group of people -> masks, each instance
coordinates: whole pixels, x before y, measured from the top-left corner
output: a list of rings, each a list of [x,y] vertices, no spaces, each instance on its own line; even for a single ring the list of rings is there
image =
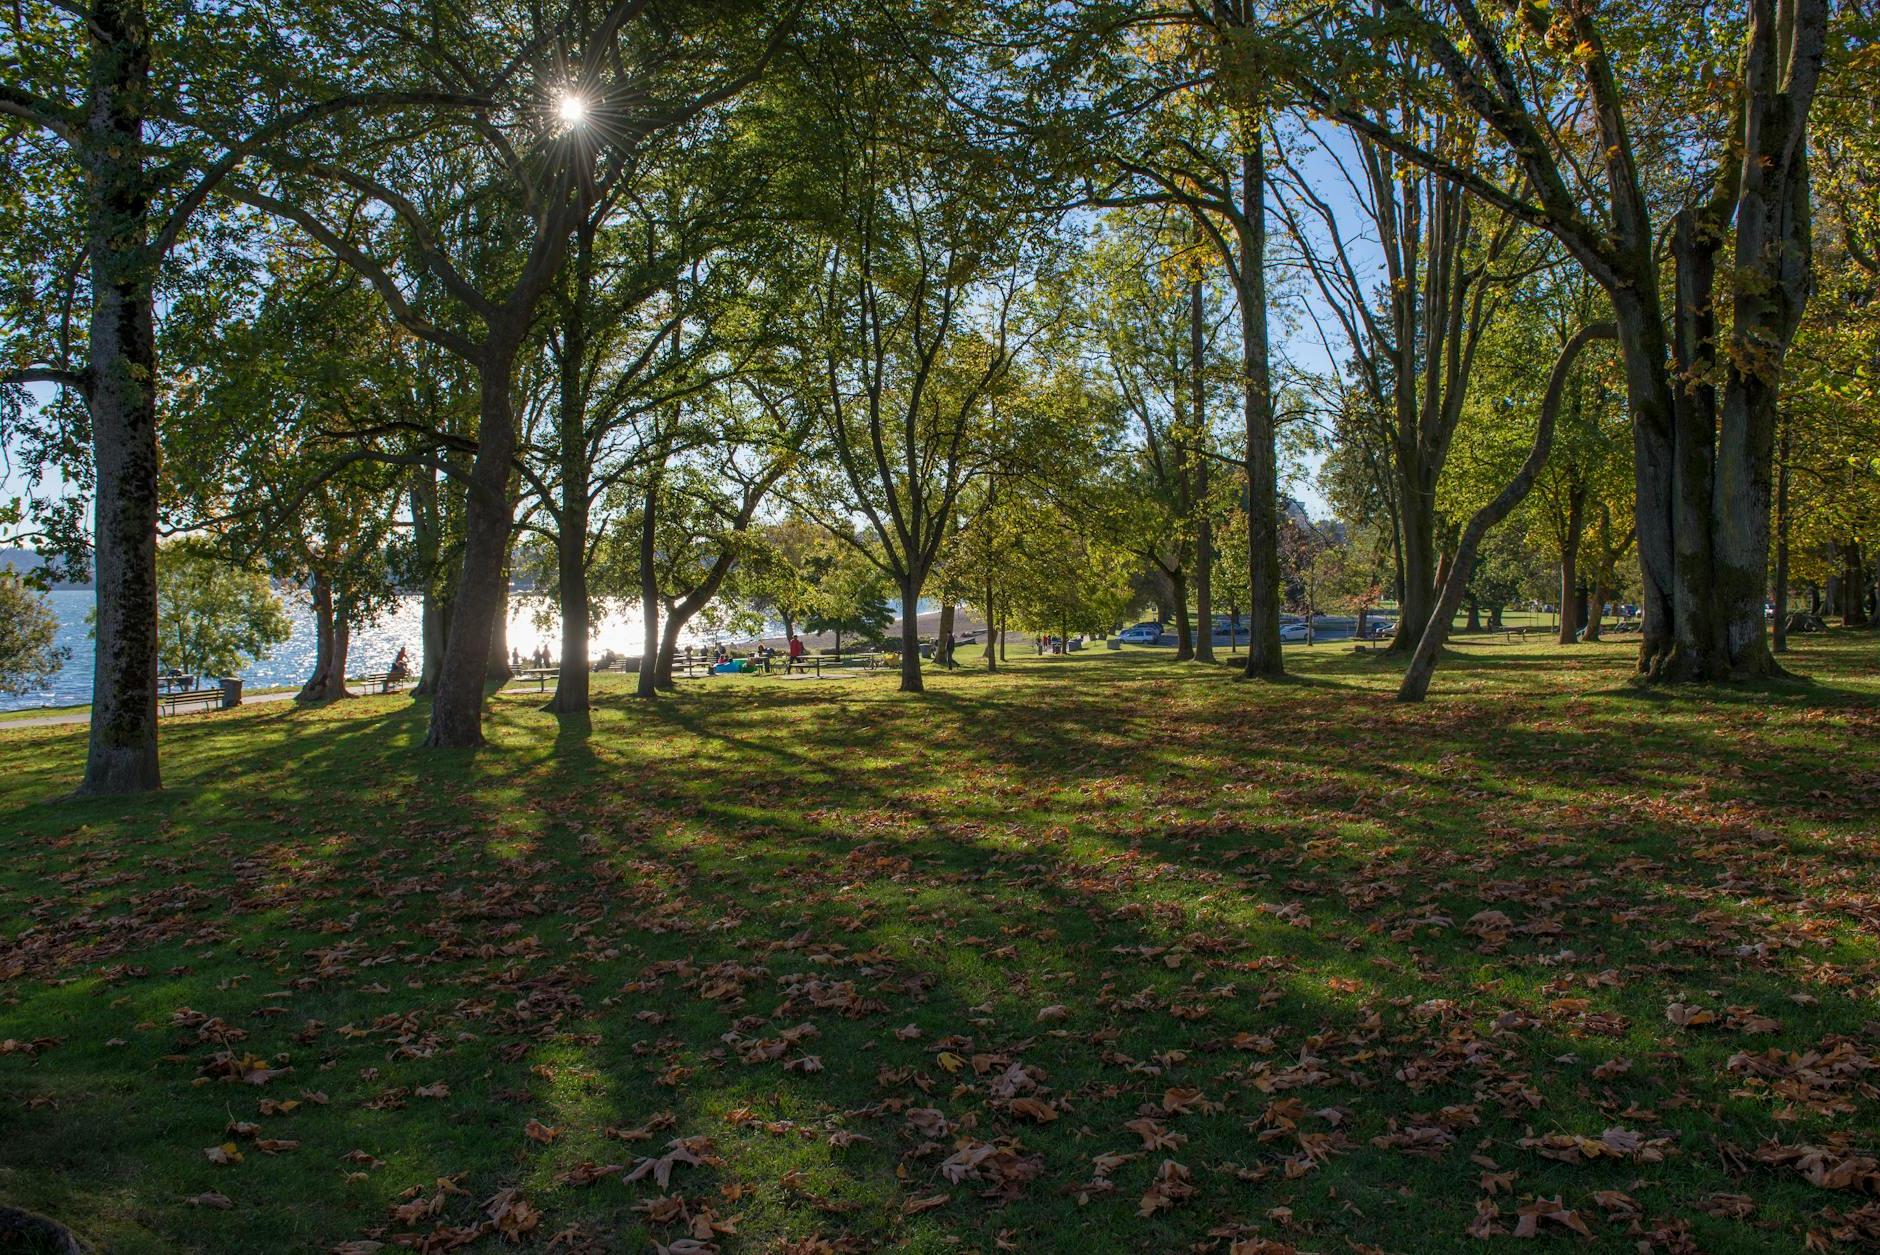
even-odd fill
[[[785,673],[789,674],[799,669],[808,670],[807,651],[802,639],[793,634],[787,640]],[[737,661],[726,644],[720,643],[708,654],[710,669],[715,672],[722,668],[728,669]],[[766,643],[759,643],[750,656],[752,661],[760,665],[766,674],[771,673],[773,661],[780,652]],[[689,665],[692,655],[692,647],[686,646],[684,650],[684,659]]]
[[[809,670],[808,651],[800,636],[790,634],[785,649],[780,651],[765,643],[758,646],[751,655],[752,660],[760,664],[767,675],[772,669],[772,663],[781,652],[785,658],[785,674]],[[554,665],[549,649],[544,643],[525,655],[513,645],[509,655],[512,669],[519,671],[525,666],[544,669]],[[953,669],[960,665],[955,656],[958,640],[956,633],[948,632],[935,643],[933,657],[941,667]],[[709,659],[712,668],[727,667],[735,660],[728,646],[720,642],[708,653],[701,649],[701,656]],[[407,650],[401,647],[390,669],[393,680],[409,678],[410,670]],[[603,669],[614,660],[615,654],[609,649],[601,665]],[[688,665],[692,659],[693,647],[684,646],[683,656]]]

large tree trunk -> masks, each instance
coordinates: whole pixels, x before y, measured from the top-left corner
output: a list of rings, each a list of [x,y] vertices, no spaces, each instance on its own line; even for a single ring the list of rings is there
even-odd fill
[[[1560,582],[1559,587],[1560,622],[1557,640],[1560,645],[1578,644],[1580,630],[1584,625],[1580,618],[1578,555],[1584,530],[1585,488],[1576,482],[1568,489],[1568,512],[1561,540]]]
[[[1742,153],[1730,153],[1733,197],[1678,216],[1673,242],[1677,285],[1675,389],[1662,371],[1641,418],[1640,396],[1632,395],[1635,429],[1655,436],[1661,414],[1669,407],[1673,438],[1667,467],[1653,463],[1642,441],[1638,469],[1641,568],[1647,573],[1646,632],[1640,671],[1653,678],[1709,680],[1779,673],[1764,628],[1774,441],[1783,359],[1800,322],[1811,287],[1812,250],[1806,132],[1822,62],[1827,16],[1824,3],[1752,5],[1743,68]],[[1626,324],[1650,310],[1652,263],[1645,244],[1612,294],[1627,341],[1628,375],[1642,378],[1663,354],[1635,366],[1631,352],[1656,348]],[[1716,322],[1715,259],[1728,243],[1734,271],[1728,285],[1732,324],[1721,352]],[[1667,504],[1672,535],[1661,535]]]
[[[296,697],[297,701],[322,701],[327,677],[330,671],[333,643],[333,612],[331,588],[324,574],[316,572],[313,576],[309,599],[314,615],[315,657],[310,674]]]
[[[506,555],[499,585],[499,592],[491,617],[488,662],[486,672],[486,685],[492,689],[499,689],[514,676],[516,668],[512,666],[508,636],[509,604],[509,567]]]
[[[1785,423],[1781,432],[1777,469],[1776,538],[1772,601],[1773,605],[1772,652],[1777,654],[1788,652],[1787,629],[1789,595],[1790,493],[1790,430]]]
[[[1437,587],[1441,580],[1433,495],[1423,491],[1418,474],[1400,460],[1397,478],[1400,520],[1398,530],[1401,538],[1403,582],[1398,630],[1386,652],[1406,655],[1413,652],[1433,606]]]
[[[1811,213],[1807,120],[1824,58],[1826,4],[1751,5],[1751,35],[1744,77],[1754,94],[1746,114],[1745,145],[1735,216],[1734,260],[1742,274],[1731,284],[1732,320],[1718,417],[1719,441],[1712,509],[1717,621],[1725,666],[1730,677],[1780,674],[1766,643],[1764,608],[1767,585],[1772,474],[1784,355],[1798,330],[1813,286]]]
[[[512,403],[513,371],[518,338],[493,339],[486,346],[479,368],[481,394],[478,449],[469,474],[464,521],[464,549],[443,663],[425,744],[452,749],[483,744],[481,725],[496,617],[506,602],[505,569],[513,523],[509,486],[517,436]]]
[[[327,700],[345,699],[354,696],[346,687],[346,671],[349,665],[350,625],[343,610],[336,610],[333,629],[331,662],[327,684]]]
[[[677,648],[678,637],[687,619],[681,617],[679,605],[667,606],[664,623],[662,627],[653,671],[655,684],[658,689],[671,691],[676,687],[673,672]]]
[[[902,582],[901,633],[902,650],[900,692],[924,692],[924,686],[920,654],[917,608],[924,578],[911,572]]]
[[[89,83],[83,147],[91,294],[86,378],[95,472],[94,557],[96,593],[94,677],[86,769],[78,794],[90,796],[135,793],[159,788],[156,682],[158,669],[156,556],[158,489],[155,386],[158,377],[154,331],[155,260],[150,249],[143,123],[150,69],[149,33],[142,0],[102,0],[88,7]]]
[[[989,577],[986,587],[986,596],[984,604],[985,640],[985,660],[988,673],[997,673],[998,659],[995,644],[995,626],[998,622],[996,611],[995,592]]]
[[[1262,136],[1257,133],[1242,158],[1242,222],[1238,225],[1240,258],[1237,291],[1241,324],[1244,383],[1245,460],[1248,482],[1248,514],[1250,641],[1244,676],[1251,678],[1275,678],[1284,674],[1279,635],[1281,593],[1279,576],[1276,432],[1272,394],[1266,282],[1265,159]]]
[[[421,599],[422,669],[420,683],[414,690],[414,696],[433,697],[442,674],[443,657],[446,651],[450,616],[450,601],[444,596],[427,588]]]
[[[679,652],[679,634],[716,596],[737,557],[731,550],[724,550],[692,591],[666,607],[666,626],[660,634],[660,666],[654,675],[654,681],[661,688],[673,688],[673,656]],[[743,530],[744,519],[739,521],[739,530]]]
[[[413,540],[422,587],[420,597],[420,665],[413,697],[433,695],[441,668],[445,644],[447,616],[442,590],[446,578],[441,566],[441,517],[435,472],[423,471],[414,477],[410,494]]]
[[[567,524],[568,514],[564,509],[563,534],[560,539],[558,592],[561,618],[561,651],[556,691],[544,709],[556,713],[576,713],[590,709],[590,677],[589,654],[590,616],[586,562],[586,528],[584,511],[579,531]]]
[[[1667,678],[1705,679],[1718,673],[1721,643],[1715,617],[1713,542],[1710,514],[1714,487],[1717,420],[1714,389],[1707,386],[1675,386],[1671,403],[1675,444],[1672,483],[1674,574],[1675,655]],[[1708,380],[1716,371],[1715,260],[1722,241],[1716,229],[1700,229],[1695,211],[1685,210],[1676,219],[1673,242],[1676,303],[1673,324],[1673,379]]]
[[[314,607],[314,669],[293,699],[297,701],[332,701],[338,697],[353,697],[346,689],[346,624],[333,608],[333,582],[316,570],[312,592]]]
[[[1592,339],[1614,337],[1612,324],[1597,324],[1581,328],[1562,348],[1553,368],[1543,400],[1533,446],[1515,478],[1495,498],[1476,512],[1465,528],[1441,586],[1437,600],[1395,698],[1402,703],[1423,701],[1474,564],[1481,540],[1488,530],[1503,520],[1524,499],[1546,461],[1552,446],[1556,418],[1566,381],[1579,354]]]
[[[639,576],[643,625],[643,652],[636,680],[636,696],[650,699],[656,696],[658,687],[657,667],[660,641],[656,553],[658,482],[655,475],[649,478],[643,501],[639,545]]]
[[[1675,606],[1676,566],[1673,518],[1673,471],[1676,449],[1663,325],[1655,287],[1627,286],[1611,292],[1627,387],[1628,405],[1632,418],[1637,535],[1641,581],[1642,627],[1638,671],[1645,678],[1671,678],[1677,651],[1677,622]]]
[[[1188,592],[1186,571],[1178,564],[1168,573],[1172,589],[1176,622],[1177,645],[1175,655],[1177,661],[1191,660],[1195,655],[1194,633],[1188,603]]]
[[[1190,402],[1198,448],[1194,463],[1193,503],[1199,513],[1196,521],[1195,578],[1196,607],[1199,630],[1194,657],[1205,662],[1215,662],[1213,635],[1212,567],[1214,552],[1210,498],[1210,460],[1212,448],[1206,411],[1204,319],[1202,285],[1197,279],[1190,284]]]
[[[1843,625],[1848,627],[1865,626],[1868,622],[1862,545],[1858,539],[1850,538],[1840,546],[1844,568],[1839,583],[1840,605]]]
[[[588,453],[586,371],[588,353],[585,318],[592,287],[593,230],[589,219],[575,233],[574,254],[571,260],[572,293],[562,310],[559,361],[557,432],[561,489],[557,515],[558,597],[562,628],[557,688],[544,709],[552,713],[578,713],[590,709],[589,639],[590,621],[587,574],[590,466]]]

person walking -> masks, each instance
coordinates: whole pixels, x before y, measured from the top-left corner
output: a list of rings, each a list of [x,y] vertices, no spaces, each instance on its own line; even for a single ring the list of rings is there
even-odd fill
[[[805,648],[800,638],[792,633],[788,641],[788,658],[785,671],[786,675],[793,673],[801,666]]]

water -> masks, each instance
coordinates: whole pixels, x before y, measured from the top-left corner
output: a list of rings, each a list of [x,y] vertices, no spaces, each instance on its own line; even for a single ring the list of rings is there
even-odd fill
[[[94,606],[92,590],[53,590],[48,596],[59,621],[56,643],[69,649],[69,660],[45,689],[24,695],[0,695],[0,711],[85,704],[91,700],[94,648],[87,617]],[[386,671],[402,646],[415,664],[421,653],[421,600],[413,596],[400,599],[373,624],[355,631],[349,647],[348,672],[355,675]],[[290,594],[283,597],[293,623],[292,637],[267,658],[250,664],[240,675],[250,687],[298,685],[309,677],[315,654],[314,616],[305,596]],[[551,612],[543,617],[540,599],[512,598],[508,631],[509,644],[526,655],[545,644],[551,657],[560,655],[560,618]],[[591,650],[595,656],[608,649],[629,657],[642,653],[643,627],[638,612],[630,610],[608,616],[591,632]],[[681,638],[684,643],[703,644],[707,637],[690,631]]]

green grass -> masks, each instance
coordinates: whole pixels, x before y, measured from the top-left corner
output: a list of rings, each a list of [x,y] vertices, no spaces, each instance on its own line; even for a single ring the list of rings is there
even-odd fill
[[[1809,679],[1711,692],[1641,692],[1625,683],[1628,647],[1465,643],[1423,707],[1396,707],[1388,665],[1339,645],[1289,649],[1293,681],[1264,687],[1138,649],[1021,660],[995,678],[969,666],[910,699],[889,678],[704,680],[649,708],[604,676],[592,718],[556,721],[530,693],[498,699],[481,752],[422,752],[423,709],[402,697],[215,713],[165,723],[165,793],[135,802],[72,802],[83,728],[0,732],[0,1201],[56,1217],[113,1251],[321,1251],[472,1237],[493,1208],[535,1248],[641,1251],[693,1235],[729,1250],[1225,1251],[1239,1237],[1321,1251],[1472,1249],[1471,1224],[1511,1235],[1521,1211],[1559,1215],[1539,1231],[1611,1250],[1773,1251],[1873,1229],[1879,1052],[1880,638],[1852,632],[1805,640],[1790,664]],[[666,1185],[620,1177],[685,1138]],[[1786,1148],[1817,1147],[1833,1174],[1814,1185]],[[1710,1023],[1673,1024],[1673,1003],[1715,1014]],[[228,1141],[243,1158],[218,1166],[204,1152]]]

